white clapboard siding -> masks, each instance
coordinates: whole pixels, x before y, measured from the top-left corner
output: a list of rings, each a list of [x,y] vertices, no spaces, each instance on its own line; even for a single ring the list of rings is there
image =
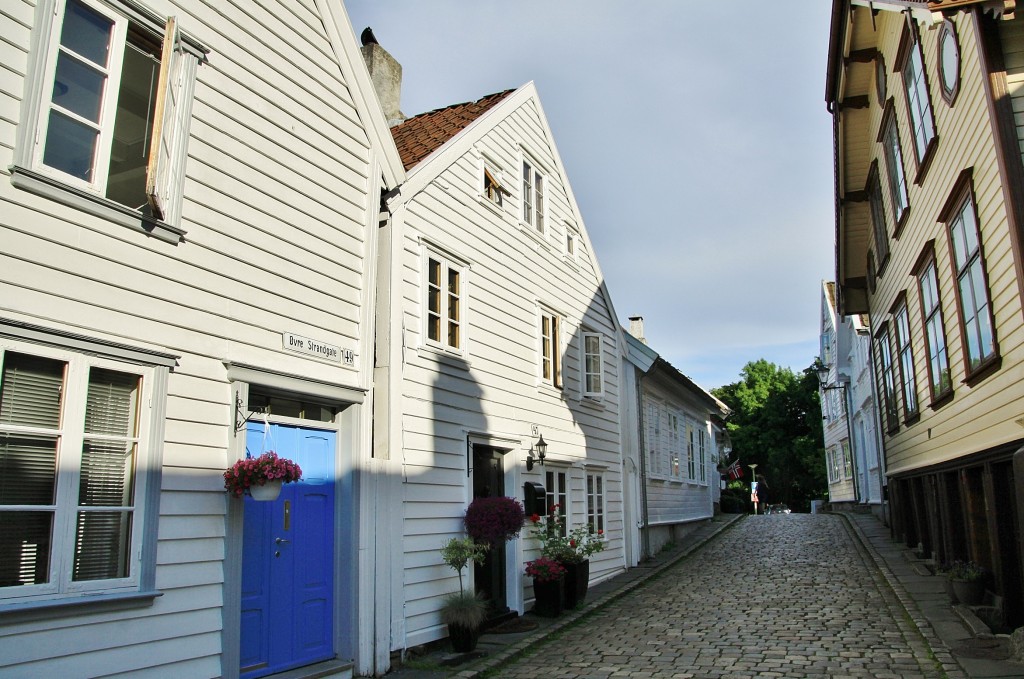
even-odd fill
[[[171,245],[12,186],[9,179],[36,11],[30,0],[10,0],[0,13],[0,316],[180,356],[168,379],[158,526],[156,584],[162,593],[151,606],[96,614],[81,606],[57,618],[6,625],[0,639],[1,676],[220,676],[224,671],[220,662],[224,572],[239,565],[224,563],[227,500],[221,475],[227,463],[235,414],[224,362],[248,363],[357,388],[368,382],[363,373],[284,351],[281,333],[294,332],[355,349],[362,358],[371,354],[358,345],[369,334],[363,325],[372,272],[368,227],[379,197],[367,195],[379,169],[370,167],[374,151],[351,83],[346,81],[316,5],[310,0],[268,0],[261,3],[142,0],[157,15],[176,14],[179,27],[211,50],[197,71],[181,213],[184,241]]]

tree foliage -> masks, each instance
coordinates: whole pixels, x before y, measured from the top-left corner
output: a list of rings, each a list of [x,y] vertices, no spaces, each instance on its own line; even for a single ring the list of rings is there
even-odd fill
[[[741,372],[741,381],[712,390],[714,394],[734,411],[727,422],[735,456],[749,474],[749,464],[757,464],[757,478],[761,484],[762,502],[788,504],[794,511],[808,511],[812,499],[825,498],[827,490],[820,403],[816,376],[808,369],[797,375],[790,370],[761,359],[747,364]]]

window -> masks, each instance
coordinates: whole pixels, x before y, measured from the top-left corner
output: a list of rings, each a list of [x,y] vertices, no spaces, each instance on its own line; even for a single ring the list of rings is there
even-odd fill
[[[924,331],[931,399],[933,403],[952,393],[952,386],[943,317],[940,301],[934,250],[934,241],[930,241],[913,272],[917,279]]]
[[[603,396],[603,343],[601,334],[592,332],[582,332],[583,358],[583,395],[591,399]]]
[[[565,256],[570,262],[575,263],[577,262],[577,234],[566,224],[565,252]]]
[[[141,229],[141,217],[162,222],[156,229],[151,222],[146,230],[168,241],[177,242],[182,233],[177,227],[194,74],[203,50],[180,33],[173,18],[162,24],[125,3],[94,0],[45,0],[40,3],[41,40],[31,59],[25,110],[31,112],[19,140],[12,182],[16,185],[109,217],[111,212],[122,216],[116,220]]]
[[[139,587],[145,565],[142,547],[150,457],[149,425],[153,401],[152,370],[118,363],[95,356],[0,342],[0,468],[4,471],[0,490],[0,599],[45,600],[81,593]]]
[[[546,499],[549,515],[557,504],[557,514],[561,519],[560,534],[564,537],[567,533],[568,492],[566,471],[547,470],[545,474]]]
[[[836,447],[828,448],[827,455],[827,461],[828,479],[830,483],[838,482],[841,478],[838,458],[838,451]]]
[[[894,321],[895,341],[898,362],[902,385],[902,392],[905,418],[909,421],[914,419],[919,413],[915,371],[912,351],[907,307],[905,294],[901,293],[892,312]]]
[[[543,174],[537,169],[536,165],[531,159],[524,157],[522,165],[522,220],[541,234],[545,233],[545,179]]]
[[[890,198],[895,226],[894,236],[898,238],[909,208],[909,202],[902,153],[892,100],[890,99],[886,107],[878,141],[883,144],[883,151],[886,163]]]
[[[586,477],[587,489],[587,528],[590,533],[603,533],[605,529],[605,506],[604,483],[603,474],[588,473]]]
[[[540,370],[542,382],[557,388],[562,388],[560,352],[560,318],[554,313],[542,310],[540,316]]]
[[[926,162],[932,153],[936,139],[936,132],[924,67],[921,47],[913,23],[909,21],[905,26],[896,60],[896,68],[901,71],[904,87],[918,172],[917,184],[921,182],[921,175],[926,167]]]
[[[703,428],[698,430],[698,454],[700,474],[700,480],[703,484],[707,482],[706,457],[708,434]]]
[[[938,38],[938,50],[939,60],[938,64],[940,87],[943,98],[949,106],[953,105],[959,90],[960,82],[960,49],[954,23],[947,18],[941,25]]]
[[[886,99],[887,93],[887,78],[885,61],[881,52],[877,52],[875,59],[875,66],[874,70],[875,78],[876,95],[879,105],[883,105]]]
[[[692,423],[687,423],[687,478],[693,481],[696,477],[695,444],[695,437],[696,433]]]
[[[968,380],[982,368],[996,362],[998,355],[991,304],[981,248],[980,233],[975,210],[971,182],[971,174],[968,169],[962,173],[939,219],[947,225],[950,241],[950,251],[956,282],[957,302]]]
[[[881,187],[876,160],[872,164],[869,170],[867,188],[874,241],[877,260],[875,264],[877,270],[875,274],[881,274],[884,270],[889,258],[889,238],[886,221]]]
[[[848,479],[852,478],[852,459],[849,440],[844,439],[841,443],[843,471],[843,478]]]
[[[481,168],[481,195],[492,204],[500,208],[503,207],[504,198],[512,194],[506,189],[502,180],[502,173],[497,169],[498,165],[487,158],[484,158]]]
[[[899,424],[896,397],[894,366],[892,360],[890,337],[887,323],[884,323],[875,338],[876,373],[881,376],[881,394],[883,410],[888,433],[892,433],[898,430]]]
[[[648,402],[647,413],[646,441],[648,453],[648,472],[653,475],[659,475],[665,473],[662,469],[663,465],[660,453],[662,449],[661,436],[661,408],[657,402]]]
[[[427,345],[447,351],[462,353],[464,345],[463,330],[464,282],[463,267],[431,251],[427,251],[425,258],[425,270],[424,337]]]
[[[668,427],[668,436],[669,440],[665,450],[668,459],[664,465],[670,475],[676,477],[681,477],[680,460],[680,447],[681,439],[679,430],[680,426],[680,417],[677,411],[671,410],[667,413]]]

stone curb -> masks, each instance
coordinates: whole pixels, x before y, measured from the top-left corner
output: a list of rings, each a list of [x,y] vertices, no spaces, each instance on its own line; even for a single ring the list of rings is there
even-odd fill
[[[532,646],[595,612],[599,609],[644,585],[649,581],[669,569],[746,516],[742,514],[720,514],[727,519],[720,521],[711,520],[711,525],[716,525],[715,529],[684,546],[662,563],[650,568],[647,572],[618,587],[611,589],[592,601],[588,601],[583,607],[559,618],[557,622],[536,633],[527,636],[499,652],[482,659],[473,667],[458,672],[451,676],[460,679],[475,679],[509,662],[530,650]],[[624,573],[614,577],[622,577]]]
[[[968,675],[956,660],[951,651],[939,637],[929,621],[921,612],[915,600],[909,594],[899,579],[890,568],[887,561],[882,557],[854,519],[842,512],[834,512],[833,515],[841,516],[850,530],[870,557],[897,598],[918,631],[931,650],[933,656],[948,679],[968,679]]]

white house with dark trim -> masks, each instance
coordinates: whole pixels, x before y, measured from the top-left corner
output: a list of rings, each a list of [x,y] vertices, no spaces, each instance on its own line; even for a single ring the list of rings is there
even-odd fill
[[[0,12],[3,77],[0,81],[0,522],[0,676],[13,677],[256,677],[296,668],[342,676],[388,669],[391,611],[376,577],[393,556],[379,526],[392,508],[378,503],[375,480],[403,473],[401,464],[372,459],[371,432],[375,290],[380,196],[405,177],[341,2],[310,2],[212,3],[192,0],[9,0]],[[271,504],[228,498],[221,473],[238,458],[272,449],[301,463],[306,476]]]

